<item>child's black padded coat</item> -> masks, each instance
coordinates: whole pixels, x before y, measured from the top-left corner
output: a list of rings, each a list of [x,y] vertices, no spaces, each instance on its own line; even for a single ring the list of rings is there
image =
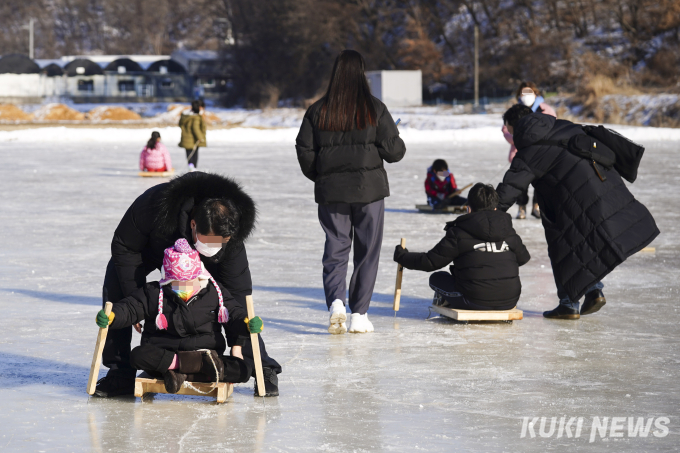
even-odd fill
[[[110,328],[119,329],[144,321],[144,329],[140,344],[151,344],[167,350],[178,351],[190,351],[200,349],[212,349],[221,354],[226,350],[225,339],[221,332],[222,325],[217,322],[219,306],[218,294],[212,282],[186,303],[179,298],[169,286],[163,286],[164,299],[163,311],[168,323],[167,330],[158,330],[154,322],[158,313],[159,289],[158,282],[152,282],[135,291],[131,296],[113,304],[112,311],[115,316]],[[224,303],[229,313],[229,321],[224,327],[229,346],[243,346],[250,335],[245,322],[246,312],[240,304],[235,301],[227,289],[220,285]]]
[[[383,162],[391,163],[401,161],[406,151],[405,144],[399,136],[399,132],[386,106],[378,98],[372,97],[377,115],[377,127],[369,126],[362,130],[355,129],[345,132],[322,131],[318,129],[319,115],[324,99],[317,101],[306,111],[296,142],[297,157],[303,174],[309,179],[315,182],[315,201],[320,204],[347,203],[371,203],[388,197],[390,193],[387,175]]]
[[[520,299],[521,283],[519,277],[519,267],[529,261],[530,254],[513,228],[510,215],[501,211],[477,211],[459,217],[445,226],[446,236],[432,249],[426,253],[407,253],[398,260],[405,268],[430,272],[441,268],[452,262],[451,271],[455,279],[456,288],[466,299],[476,304],[491,307],[499,307],[514,304]]]

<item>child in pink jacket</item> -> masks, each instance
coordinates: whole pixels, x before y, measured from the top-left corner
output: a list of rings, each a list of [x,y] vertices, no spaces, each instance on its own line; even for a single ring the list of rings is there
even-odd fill
[[[168,150],[160,141],[160,133],[156,131],[153,131],[150,139],[140,154],[140,170],[145,171],[154,172],[171,171],[173,167],[172,166],[171,159]]]
[[[529,81],[521,84],[517,90],[516,97],[519,103],[530,107],[533,111],[549,115],[556,117],[556,113],[554,109],[546,103],[540,91],[534,83]],[[517,200],[519,207],[516,219],[526,219],[526,206],[528,202],[528,193],[524,192]],[[509,153],[509,162],[512,162],[517,150],[514,144],[513,137],[509,132],[505,124],[502,126],[502,132],[507,142],[511,145]],[[537,218],[540,218],[540,211],[537,201],[534,196],[532,211],[532,215]]]

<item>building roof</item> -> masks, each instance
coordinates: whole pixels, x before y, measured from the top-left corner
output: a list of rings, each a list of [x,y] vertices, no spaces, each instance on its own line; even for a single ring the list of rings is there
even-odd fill
[[[55,63],[51,63],[41,68],[41,72],[49,77],[60,76],[64,74],[64,70],[62,67]]]
[[[131,59],[126,57],[127,58],[119,58],[112,61],[103,69],[109,71],[113,71],[120,72],[120,67],[125,68],[124,72],[142,72],[143,68],[136,62]]]
[[[147,68],[147,72],[161,72],[161,67],[167,67],[167,73],[186,73],[186,69],[183,65],[172,59],[168,59],[164,60],[157,61],[153,63]]]
[[[0,58],[0,73],[25,74],[35,74],[40,73],[40,67],[31,59],[27,56],[22,54],[9,54]]]
[[[70,77],[75,76],[80,76],[103,75],[103,69],[99,65],[92,61],[88,59],[75,59],[65,65],[64,70],[66,74]]]

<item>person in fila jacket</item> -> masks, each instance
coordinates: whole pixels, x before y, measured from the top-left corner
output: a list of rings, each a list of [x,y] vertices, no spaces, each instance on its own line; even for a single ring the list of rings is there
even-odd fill
[[[395,251],[394,260],[408,269],[432,272],[453,262],[449,273],[442,271],[433,273],[429,280],[430,287],[435,291],[434,304],[450,308],[474,310],[508,310],[516,306],[521,293],[521,284],[519,276],[519,267],[530,261],[530,254],[513,228],[510,214],[496,210],[499,198],[492,186],[478,183],[471,188],[468,198],[468,213],[445,225],[446,236],[428,253],[412,253],[398,245]]]

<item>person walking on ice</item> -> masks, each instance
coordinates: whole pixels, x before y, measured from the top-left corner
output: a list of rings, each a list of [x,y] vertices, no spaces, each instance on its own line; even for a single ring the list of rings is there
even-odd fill
[[[519,267],[530,261],[530,254],[513,228],[510,215],[497,209],[498,195],[492,186],[478,183],[471,188],[468,197],[468,213],[445,225],[446,236],[428,253],[413,253],[397,244],[393,260],[408,269],[431,272],[452,263],[450,273],[442,271],[433,273],[429,279],[429,285],[435,292],[433,304],[455,309],[476,310],[509,310],[515,307],[521,293]]]
[[[365,65],[362,56],[354,50],[343,50],[336,59],[326,94],[306,111],[296,142],[297,157],[303,174],[314,183],[315,200],[318,204],[318,217],[326,236],[323,260],[323,282],[327,305],[330,311],[329,334],[343,334],[347,332],[345,300],[347,295],[346,279],[350,249],[354,243],[354,270],[350,280],[348,304],[351,312],[350,333],[372,332],[374,328],[367,315],[377,275],[383,233],[384,211],[384,198],[390,195],[384,163],[399,162],[407,151],[393,120],[385,105],[372,95],[364,71]]]
[[[621,174],[626,174],[629,181],[634,180],[642,154],[642,148],[632,143],[638,152],[628,152],[624,144],[609,151],[617,156],[610,169],[594,160],[608,148],[600,141],[595,141],[582,126],[541,113],[534,113],[528,106],[516,105],[504,113],[503,119],[517,146],[518,151],[497,190],[499,197],[498,209],[505,211],[532,185],[539,196],[540,211],[559,300],[559,306],[542,314],[547,318],[576,319],[599,311],[605,304],[602,279],[628,258],[652,242],[658,236],[659,231],[651,214],[630,192],[622,180]],[[620,145],[627,140],[617,134],[613,134]],[[578,301],[585,295],[582,307]]]
[[[198,100],[194,100],[191,105],[191,111],[182,112],[180,117],[179,124],[181,131],[181,138],[179,146],[185,149],[187,158],[188,169],[189,173],[197,169],[198,159],[199,147],[203,147],[207,146],[206,136],[207,132],[206,124],[202,114],[202,101]]]
[[[108,325],[113,330],[129,327],[144,320],[144,327],[140,345],[130,352],[130,363],[134,368],[142,370],[153,376],[163,378],[167,393],[178,393],[185,381],[210,382],[247,382],[253,372],[251,365],[242,358],[242,348],[251,333],[262,332],[263,324],[259,316],[249,321],[243,307],[237,303],[226,288],[218,283],[205,269],[197,251],[191,247],[186,239],[180,238],[173,246],[165,250],[161,271],[162,279],[158,282],[148,283],[133,292],[130,296],[115,303],[109,316],[101,309],[96,316],[97,325],[103,328]],[[222,329],[223,327],[232,347],[230,356],[223,356],[226,344]]]

